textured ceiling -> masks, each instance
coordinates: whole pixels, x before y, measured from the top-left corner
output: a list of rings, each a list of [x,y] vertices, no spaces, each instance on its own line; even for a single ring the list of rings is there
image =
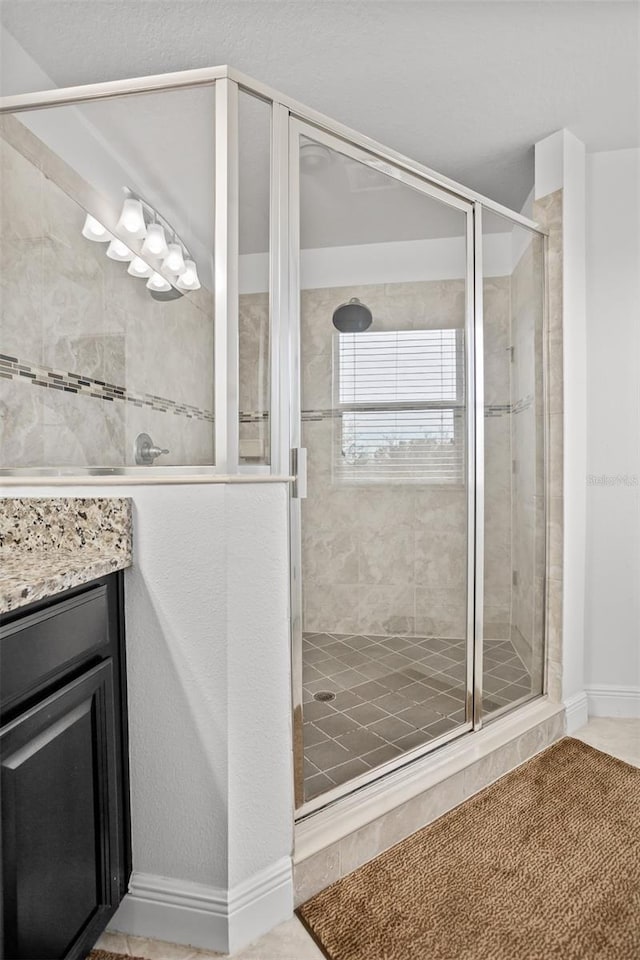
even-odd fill
[[[519,208],[532,186],[532,143],[566,125],[594,151],[639,145],[639,5],[635,2],[447,2],[351,0],[111,0],[3,0],[3,24],[59,86],[228,63],[513,208]],[[173,143],[169,130],[167,150],[181,148]]]

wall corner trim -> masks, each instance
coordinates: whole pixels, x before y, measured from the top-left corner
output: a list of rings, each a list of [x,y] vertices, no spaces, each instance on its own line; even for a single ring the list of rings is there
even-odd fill
[[[587,723],[589,714],[588,707],[587,695],[585,691],[581,691],[567,698],[564,702],[566,714],[567,734],[570,735],[582,727]]]
[[[292,858],[285,857],[228,890],[203,884],[143,873],[133,872],[127,894],[109,925],[109,930],[227,953],[237,951],[291,916],[293,911]]]
[[[594,685],[588,685],[586,689],[589,716],[600,717],[631,718],[640,718],[640,686]]]

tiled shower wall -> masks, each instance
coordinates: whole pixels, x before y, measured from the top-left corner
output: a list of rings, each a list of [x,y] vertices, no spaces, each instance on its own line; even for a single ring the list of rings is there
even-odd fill
[[[541,670],[543,661],[540,648],[544,633],[544,587],[545,565],[544,535],[545,513],[544,486],[544,430],[543,385],[541,359],[543,354],[542,333],[542,315],[543,303],[539,293],[542,284],[543,252],[540,243],[530,243],[512,273],[512,337],[513,351],[511,401],[514,412],[512,420],[513,492],[512,500],[513,560],[514,577],[511,640],[531,675],[534,689],[540,689],[542,684]]]
[[[562,702],[563,652],[563,572],[564,526],[563,522],[564,504],[563,467],[564,460],[563,317],[563,191],[561,189],[537,199],[534,205],[534,218],[549,231],[547,259],[548,313],[548,370],[547,387],[548,411],[547,523],[548,555],[545,586],[547,683],[550,698],[557,702]]]
[[[372,309],[375,330],[460,328],[464,325],[465,293],[462,279],[305,290],[301,296],[303,442],[308,450],[308,498],[302,503],[304,630],[334,633],[466,636],[466,493],[464,485],[431,486],[403,484],[347,486],[333,480],[332,465],[339,440],[337,418],[315,416],[332,408],[332,313],[336,306],[355,295]],[[510,334],[510,282],[508,276],[488,280],[485,286],[486,359],[488,379],[486,429],[487,461],[486,595],[485,602],[487,636],[509,638],[511,611],[511,468],[509,340]]]
[[[127,275],[126,265],[106,258],[106,244],[90,242],[81,235],[85,212],[77,201],[92,188],[14,117],[2,117],[0,129],[0,163],[2,206],[0,210],[0,252],[2,267],[0,342],[0,443],[3,467],[120,466],[133,463],[134,439],[143,430],[170,453],[157,460],[158,465],[213,463],[213,308],[212,295],[204,289],[171,302],[154,302],[143,281]]]
[[[241,294],[239,298],[239,355],[240,457],[248,462],[262,460],[269,463],[269,423],[268,419],[269,401],[269,293],[263,292],[252,294]]]

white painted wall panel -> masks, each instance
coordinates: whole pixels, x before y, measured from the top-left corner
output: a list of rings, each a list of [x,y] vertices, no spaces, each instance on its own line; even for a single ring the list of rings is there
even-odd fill
[[[588,461],[586,582],[586,686],[640,687],[640,150],[630,149],[589,155],[587,161],[587,267]]]

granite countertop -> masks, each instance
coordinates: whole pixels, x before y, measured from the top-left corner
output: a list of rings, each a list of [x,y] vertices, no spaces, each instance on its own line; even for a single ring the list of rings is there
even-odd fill
[[[0,503],[0,613],[5,613],[129,566],[132,562],[132,512],[130,498],[1,498]]]

